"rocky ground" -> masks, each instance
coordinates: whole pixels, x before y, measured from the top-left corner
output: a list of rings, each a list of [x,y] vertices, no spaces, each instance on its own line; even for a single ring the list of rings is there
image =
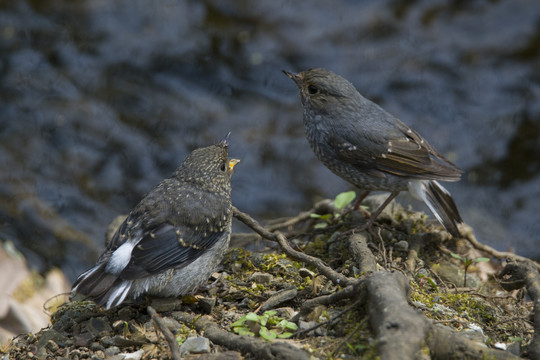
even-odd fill
[[[177,359],[336,359],[340,358],[423,359],[493,359],[536,358],[540,355],[537,335],[540,321],[540,299],[538,264],[527,259],[496,251],[477,242],[468,226],[461,228],[464,238],[454,239],[422,213],[412,212],[394,204],[382,214],[370,232],[358,231],[366,219],[362,211],[348,212],[343,204],[323,200],[311,210],[290,219],[279,219],[262,225],[235,208],[235,217],[254,232],[235,235],[236,242],[263,241],[268,247],[263,253],[252,253],[242,248],[231,248],[220,273],[214,274],[207,287],[198,294],[180,299],[145,299],[106,311],[89,301],[66,302],[51,313],[51,325],[37,332],[16,336],[0,347],[1,359]],[[369,197],[364,204],[371,210],[381,200],[377,197]]]

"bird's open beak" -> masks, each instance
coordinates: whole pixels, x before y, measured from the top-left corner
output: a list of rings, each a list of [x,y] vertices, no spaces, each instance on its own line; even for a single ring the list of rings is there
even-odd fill
[[[236,164],[240,163],[242,161],[239,159],[230,159],[228,163],[228,164],[229,171],[232,171]]]
[[[300,79],[298,75],[287,71],[286,70],[282,70],[282,72],[295,82],[297,85]]]

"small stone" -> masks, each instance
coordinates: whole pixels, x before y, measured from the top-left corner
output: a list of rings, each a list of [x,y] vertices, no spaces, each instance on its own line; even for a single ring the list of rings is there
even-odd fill
[[[459,333],[461,334],[470,340],[476,341],[477,342],[485,346],[485,342],[489,339],[485,335],[482,328],[477,324],[473,323],[472,323],[468,325],[468,329],[463,330]]]
[[[128,321],[133,318],[136,318],[138,314],[138,312],[134,310],[131,306],[124,306],[118,310],[118,317],[119,319]]]
[[[88,332],[85,332],[85,333],[78,335],[74,337],[76,347],[87,347],[96,337],[92,334]]]
[[[272,309],[285,302],[291,300],[296,297],[298,291],[295,287],[283,290],[282,290],[273,295],[262,305],[261,310],[263,312]]]
[[[211,314],[216,304],[216,299],[215,297],[211,298],[203,297],[205,298],[199,298],[198,305],[201,310],[207,314]]]
[[[152,298],[151,306],[159,313],[164,313],[168,312],[177,311],[181,309],[184,302],[180,299],[174,298]]]
[[[116,336],[112,337],[106,336],[108,337],[104,337],[101,341],[103,345],[108,346],[112,346],[112,345],[120,347],[139,346],[145,345],[144,344],[144,342],[138,341],[134,341],[129,339],[125,339],[125,338],[121,336]]]
[[[103,351],[99,350],[95,352],[91,357],[92,360],[98,360],[105,359],[105,355]]]
[[[315,277],[315,273],[312,271],[306,268],[300,268],[299,271],[300,276],[305,277],[313,278]]]
[[[125,356],[124,357],[123,359],[126,360],[140,360],[144,354],[144,350],[142,349],[132,353],[122,353],[121,355]]]
[[[280,308],[274,309],[276,312],[276,316],[288,320],[295,316],[296,312],[293,308],[289,307],[284,307]]]
[[[53,329],[49,329],[51,330],[44,332],[43,336],[39,339],[37,343],[36,342],[37,349],[41,348],[48,344],[49,341],[51,340],[55,343],[60,347],[64,347],[66,343],[67,338],[65,336],[58,332]]]
[[[91,351],[97,352],[98,351],[103,351],[104,349],[104,347],[98,342],[92,342],[89,347]]]
[[[326,306],[322,305],[318,305],[306,316],[306,320],[310,322],[316,322],[318,321],[320,317],[326,309]]]
[[[404,252],[408,251],[409,247],[409,243],[407,241],[403,240],[400,240],[402,241],[398,241],[395,245],[394,243],[394,249],[397,251],[404,251]]]
[[[53,340],[49,340],[45,346],[47,350],[48,350],[54,353],[55,352],[59,349],[59,347]]]
[[[271,274],[260,272],[255,272],[250,276],[249,280],[255,282],[259,284],[268,284],[272,281],[273,277]]]
[[[185,340],[185,341],[180,348],[180,353],[183,355],[191,353],[195,354],[208,353],[210,352],[210,343],[208,339],[203,337],[192,337]]]
[[[104,351],[104,353],[106,357],[110,357],[116,355],[120,353],[120,349],[119,348],[115,346],[113,346],[106,348]]]
[[[302,320],[300,320],[298,324],[298,331],[304,331],[314,327],[318,324],[316,321],[311,321],[307,322]],[[323,327],[319,327],[313,331],[309,332],[312,333],[316,336],[326,336],[326,334],[327,330]]]

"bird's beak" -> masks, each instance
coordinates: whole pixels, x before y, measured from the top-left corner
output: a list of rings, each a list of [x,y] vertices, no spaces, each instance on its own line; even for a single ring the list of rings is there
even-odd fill
[[[299,80],[300,82],[300,77],[296,74],[289,72],[285,70],[282,70],[282,72],[295,82],[298,86]]]
[[[229,171],[232,171],[236,164],[240,163],[242,161],[239,159],[230,159],[228,163],[228,164]]]
[[[228,133],[225,138],[221,141],[221,144],[226,147],[229,145],[229,140],[231,133],[232,132],[228,132]]]

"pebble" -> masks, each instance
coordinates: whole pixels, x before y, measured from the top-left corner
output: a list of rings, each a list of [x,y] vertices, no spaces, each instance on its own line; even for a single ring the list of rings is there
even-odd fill
[[[282,290],[273,295],[262,305],[261,310],[263,312],[272,309],[285,302],[291,300],[297,296],[298,291],[295,287],[283,290]]]
[[[400,240],[402,241],[398,241],[395,245],[394,243],[394,249],[397,251],[404,251],[404,252],[408,251],[409,247],[409,243],[407,241],[403,240]]]
[[[119,348],[115,346],[111,346],[111,347],[105,349],[104,352],[104,353],[106,357],[110,357],[116,355],[120,353],[120,349]]]
[[[119,354],[124,356],[123,359],[124,360],[140,360],[144,354],[144,350],[142,349],[132,353],[125,353]]]
[[[255,272],[250,276],[249,280],[261,284],[268,284],[272,282],[273,277],[271,274],[260,272]]]
[[[214,297],[205,297],[203,298],[199,298],[199,300],[197,304],[200,309],[205,313],[207,314],[211,314],[216,304],[216,298]]]
[[[186,339],[180,348],[180,354],[183,355],[191,353],[197,354],[206,353],[210,353],[210,342],[208,338],[202,337],[191,337]]]

